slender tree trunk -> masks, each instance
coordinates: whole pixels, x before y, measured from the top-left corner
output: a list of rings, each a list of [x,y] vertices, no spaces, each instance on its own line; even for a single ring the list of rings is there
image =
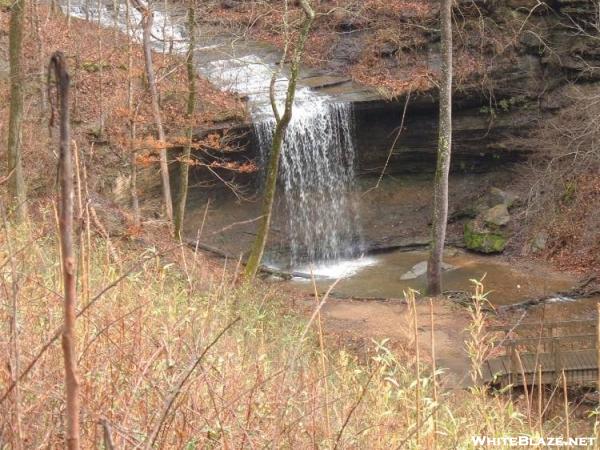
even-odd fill
[[[128,73],[127,90],[129,118],[129,124],[130,140],[129,149],[130,153],[129,157],[129,161],[131,172],[130,190],[135,227],[139,227],[141,223],[139,204],[139,200],[137,190],[137,175],[136,154],[134,144],[136,137],[136,122],[137,110],[134,114],[133,101],[133,65],[131,20],[130,2],[126,0],[125,4],[126,10],[126,23],[127,41],[128,63]]]
[[[40,20],[38,8],[38,0],[33,0],[31,4],[32,15],[32,19],[39,57],[39,78],[40,100],[40,116],[43,117],[46,115],[47,101],[46,94],[47,94],[45,74],[45,54],[44,41],[42,36]]]
[[[154,74],[152,58],[151,37],[151,33],[153,22],[153,12],[138,0],[134,0],[133,5],[142,15],[143,41],[143,46],[146,75],[151,98],[152,111],[161,147],[159,151],[160,169],[164,201],[167,218],[171,222],[173,219],[173,208],[168,168],[167,153],[165,146],[166,142],[159,105],[157,88]]]
[[[442,290],[441,274],[442,270],[442,260],[446,233],[448,210],[448,179],[451,156],[452,126],[452,18],[451,14],[452,0],[442,0],[440,14],[441,40],[441,65],[439,127],[437,165],[435,174],[432,225],[432,241],[427,273],[427,287],[429,295],[439,295]]]
[[[66,405],[66,443],[68,449],[79,449],[80,445],[79,428],[79,381],[77,375],[76,336],[76,307],[77,301],[75,263],[73,244],[73,210],[74,198],[72,156],[70,146],[69,87],[70,80],[67,72],[65,58],[62,52],[55,52],[50,62],[50,70],[54,69],[58,92],[60,116],[60,159],[59,163],[61,194],[60,213],[61,255],[62,259],[64,290],[64,322],[62,336],[62,345],[65,369]]]
[[[9,35],[10,88],[10,103],[7,158],[8,162],[8,187],[11,204],[17,221],[23,221],[26,216],[26,190],[23,173],[21,140],[22,134],[23,104],[23,83],[22,50],[23,33],[25,6],[25,0],[14,0],[11,7]]]
[[[196,97],[194,57],[195,47],[195,0],[189,0],[188,13],[188,29],[189,41],[188,52],[186,61],[187,71],[188,90],[187,113],[188,124],[187,133],[187,141],[179,166],[180,174],[179,189],[176,204],[176,208],[174,220],[175,238],[181,239],[181,235],[187,198],[189,171],[189,161],[191,156],[191,152],[193,132],[193,126],[192,121],[195,108]]]
[[[287,128],[291,120],[293,104],[296,91],[296,86],[300,68],[300,64],[304,49],[315,15],[313,10],[307,0],[300,0],[300,5],[303,10],[305,17],[295,49],[290,72],[290,78],[285,100],[285,107],[283,115],[279,116],[274,98],[273,80],[271,87],[271,101],[276,121],[276,127],[274,132],[267,170],[265,189],[262,208],[262,217],[256,237],[245,270],[245,275],[248,280],[255,277],[262,259],[268,237],[276,189],[280,157]]]

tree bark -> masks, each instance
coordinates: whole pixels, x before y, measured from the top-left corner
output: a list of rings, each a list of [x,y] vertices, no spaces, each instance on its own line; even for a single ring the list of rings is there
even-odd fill
[[[9,52],[10,74],[10,102],[7,156],[8,164],[8,189],[13,212],[17,221],[23,221],[26,216],[26,189],[24,179],[22,163],[22,150],[21,146],[23,111],[23,81],[22,52],[25,0],[14,0],[12,4],[9,29]]]
[[[290,78],[285,100],[285,107],[283,115],[279,116],[273,96],[273,81],[271,92],[271,101],[276,123],[267,170],[265,189],[262,208],[262,218],[245,270],[245,278],[250,279],[255,277],[261,262],[268,237],[276,188],[281,151],[283,146],[286,130],[291,120],[293,104],[296,91],[297,80],[299,75],[300,63],[311,27],[315,17],[314,11],[307,0],[300,0],[300,5],[303,10],[305,17],[296,45],[290,71]]]
[[[130,135],[129,150],[129,162],[131,173],[130,187],[131,199],[131,204],[133,212],[134,224],[135,227],[140,227],[141,222],[138,193],[137,192],[137,177],[136,154],[134,144],[136,137],[136,123],[137,109],[134,113],[133,102],[133,84],[132,80],[133,74],[132,35],[130,23],[131,18],[130,9],[130,2],[126,0],[126,23],[127,43],[128,61],[127,100],[129,116],[129,131]]]
[[[146,76],[151,97],[151,104],[153,117],[157,131],[160,148],[159,153],[161,178],[166,215],[168,220],[172,223],[173,217],[173,209],[168,168],[165,133],[164,132],[158,99],[158,95],[152,60],[151,33],[153,22],[153,13],[148,6],[143,5],[139,0],[133,0],[132,5],[142,14],[143,46]]]
[[[438,154],[434,185],[432,228],[432,242],[427,271],[427,288],[429,296],[439,295],[442,291],[441,268],[446,232],[448,212],[448,179],[451,156],[452,126],[452,51],[453,47],[452,40],[452,18],[451,14],[452,0],[442,0],[440,14],[441,40],[441,67],[439,119]]]
[[[55,52],[51,58],[49,70],[54,69],[58,92],[60,115],[60,157],[59,164],[61,195],[59,220],[64,291],[64,322],[62,336],[62,345],[65,368],[66,410],[66,443],[68,449],[80,449],[79,416],[80,407],[79,398],[79,381],[77,375],[76,337],[76,307],[77,301],[75,263],[73,244],[73,211],[74,197],[72,157],[70,147],[69,89],[70,80],[67,72],[65,58],[62,52]]]
[[[176,239],[181,239],[181,235],[186,206],[189,174],[189,161],[191,156],[191,152],[193,132],[193,126],[192,121],[194,113],[196,100],[195,73],[194,61],[195,43],[195,0],[189,0],[188,13],[188,31],[189,39],[188,52],[186,60],[188,88],[187,115],[188,124],[187,133],[187,142],[183,152],[179,167],[179,189],[175,207],[174,228]]]

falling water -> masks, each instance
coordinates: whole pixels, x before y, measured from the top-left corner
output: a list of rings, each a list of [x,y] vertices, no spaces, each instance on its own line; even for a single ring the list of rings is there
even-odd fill
[[[306,87],[299,87],[296,92],[291,121],[286,132],[280,163],[280,199],[283,207],[275,211],[276,219],[284,222],[289,249],[288,264],[292,267],[308,264],[327,263],[356,256],[361,251],[360,230],[356,205],[352,198],[355,152],[352,133],[353,115],[350,103],[335,103],[332,99]],[[204,73],[219,85],[248,96],[263,167],[266,166],[276,124],[271,108],[268,91],[273,68],[254,54],[230,59],[219,59],[210,63],[210,69]],[[276,101],[282,111],[287,87],[287,79],[281,76],[275,84]]]
[[[296,266],[305,263],[329,262],[353,256],[358,249],[359,232],[356,209],[351,197],[351,190],[354,177],[354,148],[352,138],[352,113],[350,104],[330,103],[326,98],[314,96],[295,104],[291,121],[286,134],[281,157],[280,175],[286,232],[289,241],[291,266]],[[275,121],[271,119],[254,123],[261,150],[264,155],[268,154],[271,144]]]

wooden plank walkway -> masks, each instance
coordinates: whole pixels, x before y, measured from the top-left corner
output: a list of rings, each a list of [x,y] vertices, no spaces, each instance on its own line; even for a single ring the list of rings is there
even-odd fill
[[[563,370],[568,384],[583,384],[596,383],[598,379],[598,358],[596,320],[584,320],[543,323],[522,323],[512,327],[491,327],[487,330],[496,336],[501,354],[486,361],[482,370],[482,379],[484,383],[500,385],[500,387],[529,385],[541,383],[548,384],[562,383]]]

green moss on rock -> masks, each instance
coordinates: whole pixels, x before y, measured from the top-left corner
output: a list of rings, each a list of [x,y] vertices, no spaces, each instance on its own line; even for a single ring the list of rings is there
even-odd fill
[[[473,221],[470,221],[465,224],[464,231],[464,239],[466,247],[471,250],[483,253],[498,253],[503,251],[507,243],[507,238],[502,234],[496,231],[480,230],[477,229]]]

